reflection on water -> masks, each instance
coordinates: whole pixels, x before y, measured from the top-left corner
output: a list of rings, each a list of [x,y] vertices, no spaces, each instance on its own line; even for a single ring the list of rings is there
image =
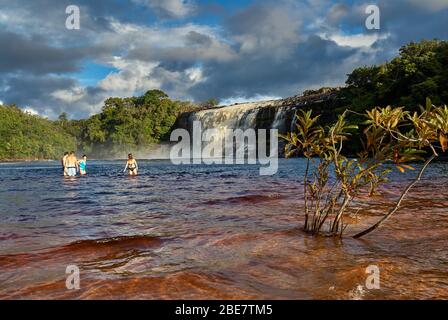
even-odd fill
[[[89,162],[89,176],[70,180],[61,178],[58,163],[0,164],[0,298],[163,299],[360,299],[448,298],[448,192],[447,163],[436,163],[406,201],[402,210],[381,229],[362,240],[314,238],[300,232],[300,184],[304,169],[302,160],[281,160],[278,176],[260,178],[258,166],[173,166],[166,162],[141,162],[141,176],[130,179],[122,174],[122,162]],[[394,182],[362,206],[362,214],[367,218],[351,226],[351,234],[374,221],[386,211],[413,173],[393,176]],[[73,263],[81,268],[81,291],[68,291],[65,287],[65,268]],[[381,268],[381,290],[358,289],[365,283],[367,266],[374,264]]]

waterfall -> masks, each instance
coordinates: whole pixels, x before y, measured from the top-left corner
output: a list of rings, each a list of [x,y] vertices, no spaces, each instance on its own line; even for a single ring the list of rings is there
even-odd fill
[[[190,114],[188,120],[188,130],[192,132],[193,122],[200,122],[202,126],[202,131],[210,130],[214,130],[214,137],[220,137],[203,144],[211,145],[215,149],[222,150],[222,154],[227,154],[224,143],[228,137],[234,130],[239,129],[244,132],[249,129],[256,129],[256,138],[258,141],[258,129],[265,129],[269,131],[271,129],[278,129],[281,134],[285,133],[285,129],[289,129],[286,124],[288,120],[288,113],[290,108],[279,105],[279,100],[275,101],[271,101],[248,103],[200,111]],[[244,145],[244,151],[246,155],[253,151],[256,155],[257,144],[253,145]],[[273,138],[269,136],[268,141]]]
[[[225,148],[224,143],[226,140],[227,136],[237,129],[244,131],[250,129],[259,130],[258,120],[260,110],[272,104],[272,101],[268,101],[264,102],[248,103],[196,112],[189,118],[189,127],[191,128],[194,121],[199,121],[202,125],[202,131],[213,129],[219,138],[209,143],[211,143],[216,148],[223,150],[223,155],[228,151],[223,149]],[[256,154],[256,145],[245,145],[244,148],[246,154],[254,151]]]
[[[200,121],[204,129],[241,129],[243,130],[251,128],[255,128],[257,116],[260,108],[267,105],[267,101],[263,103],[249,103],[232,106],[201,111],[194,114],[193,121]]]
[[[287,119],[286,119],[288,108],[289,107],[279,107],[277,111],[271,127],[273,129],[278,129],[280,133],[284,131],[286,127],[286,123]]]
[[[221,140],[225,141],[226,135],[231,130],[239,129],[243,131],[250,129],[258,130],[263,129],[268,130],[273,129],[277,129],[279,133],[283,135],[296,130],[295,125],[295,115],[296,111],[302,108],[315,108],[321,112],[325,121],[331,121],[335,116],[334,110],[344,105],[344,100],[337,97],[339,89],[325,90],[302,96],[296,96],[279,100],[272,100],[268,101],[239,104],[188,113],[180,116],[175,126],[177,128],[187,129],[191,134],[194,122],[200,122],[203,130],[214,129],[217,134],[220,138],[217,143]],[[279,139],[280,145],[284,144],[283,140]],[[280,153],[283,154],[283,148],[280,146]]]

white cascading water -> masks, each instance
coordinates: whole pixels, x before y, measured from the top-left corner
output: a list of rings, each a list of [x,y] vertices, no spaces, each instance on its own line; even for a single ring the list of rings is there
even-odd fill
[[[217,135],[221,139],[216,139],[217,147],[227,138],[226,135],[231,134],[231,130],[239,129],[245,131],[248,129],[277,129],[279,134],[285,134],[289,132],[295,132],[297,129],[295,125],[295,113],[302,108],[311,108],[314,106],[319,106],[319,108],[336,108],[343,105],[343,99],[338,98],[338,93],[340,88],[323,88],[314,92],[308,92],[307,95],[299,95],[283,99],[240,104],[195,112],[189,114],[187,124],[183,122],[182,129],[187,125],[191,134],[193,127],[193,122],[198,121],[202,124],[202,130],[214,129]],[[284,144],[285,140],[279,139],[279,144]]]
[[[217,129],[221,128],[234,129],[242,129],[242,130],[254,127],[257,114],[260,108],[266,107],[272,103],[272,101],[267,101],[265,102],[248,103],[220,108],[201,111],[194,114],[193,121],[201,121],[203,129]]]
[[[286,118],[285,120],[285,115],[286,107],[280,107],[277,111],[273,122],[271,128],[272,129],[276,129],[281,130],[283,127],[284,129]]]
[[[261,108],[272,105],[276,101],[266,101],[262,102],[247,103],[197,112],[193,114],[189,120],[189,127],[191,128],[194,121],[201,121],[203,131],[210,129],[216,130],[219,138],[211,142],[215,148],[220,148],[224,152],[224,142],[229,134],[231,134],[232,130],[239,129],[244,131],[248,129],[255,129],[256,125],[257,115]],[[246,152],[251,151],[246,148]],[[256,149],[256,145],[252,147]]]

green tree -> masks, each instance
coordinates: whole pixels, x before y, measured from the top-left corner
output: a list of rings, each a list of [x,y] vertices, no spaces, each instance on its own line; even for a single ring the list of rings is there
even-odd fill
[[[348,158],[342,154],[343,145],[352,142],[352,131],[357,128],[347,122],[346,116],[350,111],[343,112],[335,123],[324,127],[318,124],[319,116],[313,117],[311,111],[306,112],[302,110],[296,115],[296,130],[282,137],[287,141],[285,152],[286,156],[303,155],[307,160],[303,186],[304,202],[303,212],[305,217],[304,230],[316,235],[342,236],[348,225],[346,217],[355,214],[350,209],[355,199],[366,193],[371,196],[380,184],[387,182],[387,176],[391,171],[390,166],[394,165],[401,172],[415,169],[406,163],[413,161],[425,161],[416,176],[403,191],[393,208],[371,227],[356,234],[355,238],[361,237],[377,229],[399,210],[402,202],[410,191],[420,180],[430,163],[439,156],[440,149],[443,153],[448,150],[448,106],[435,107],[428,98],[427,106],[420,111],[412,113],[402,108],[374,108],[363,115],[366,127],[361,137],[363,147],[356,158]]]
[[[197,107],[192,104],[171,100],[166,93],[160,90],[151,90],[140,96],[136,97],[120,98],[116,97],[107,99],[104,103],[101,113],[93,116],[79,124],[79,129],[77,134],[80,149],[85,150],[99,157],[105,157],[116,154],[119,151],[145,147],[158,142],[166,138],[171,130],[177,118],[180,113],[189,111]]]
[[[409,110],[417,111],[419,106],[424,104],[426,98],[430,98],[436,104],[448,104],[448,83],[447,78],[448,48],[448,42],[437,40],[424,40],[418,43],[413,42],[401,48],[399,56],[391,61],[379,66],[357,68],[349,75],[346,83],[348,87],[343,91],[353,110],[363,111],[374,106],[385,106],[389,105],[398,106],[406,105]]]
[[[0,159],[57,159],[66,151],[76,149],[76,141],[75,137],[66,132],[60,125],[59,122],[54,122],[38,116],[27,114],[14,105],[9,106],[5,105],[0,107]]]

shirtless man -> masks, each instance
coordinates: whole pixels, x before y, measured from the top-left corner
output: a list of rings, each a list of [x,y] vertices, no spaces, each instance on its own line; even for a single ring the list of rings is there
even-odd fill
[[[65,172],[67,176],[72,177],[76,176],[77,172],[79,171],[79,167],[77,159],[75,155],[74,151],[72,151],[65,160],[64,166],[65,168]]]
[[[63,171],[63,175],[66,176],[66,170],[65,163],[67,156],[68,158],[69,152],[65,152],[62,158],[61,159],[61,163]]]

